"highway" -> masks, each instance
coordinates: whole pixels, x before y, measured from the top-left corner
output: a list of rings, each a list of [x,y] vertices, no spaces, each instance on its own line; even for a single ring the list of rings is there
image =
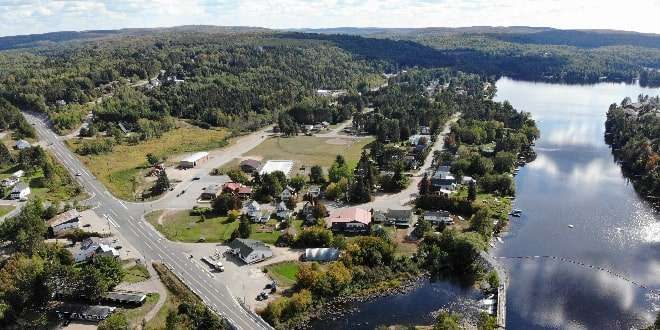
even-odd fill
[[[146,263],[153,261],[159,261],[165,264],[194,292],[201,298],[208,307],[224,317],[237,329],[271,329],[269,325],[259,317],[245,310],[232,295],[227,286],[214,284],[218,282],[212,280],[214,275],[207,272],[203,272],[194,266],[194,260],[174,244],[163,237],[143,218],[144,206],[137,203],[126,203],[114,197],[85,167],[73,153],[69,150],[61,139],[49,127],[44,117],[24,112],[24,116],[35,128],[39,137],[46,149],[50,150],[61,163],[68,169],[71,174],[92,197],[85,203],[94,207],[97,214],[105,219],[117,229],[123,237],[133,245],[144,258]]]

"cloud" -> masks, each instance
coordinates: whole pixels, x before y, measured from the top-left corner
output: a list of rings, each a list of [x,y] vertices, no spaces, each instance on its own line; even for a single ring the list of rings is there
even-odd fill
[[[660,33],[660,22],[654,16],[660,9],[660,2],[656,0],[637,0],[634,5],[622,6],[615,2],[596,0],[573,1],[569,0],[541,1],[511,0],[488,1],[484,0],[387,0],[227,0],[0,0],[0,34],[7,35],[38,33],[61,30],[107,29],[126,27],[151,27],[190,24],[237,25],[258,26],[277,28],[323,27],[352,26],[409,27],[491,25],[517,25],[550,26],[562,28],[610,28]],[[621,19],[627,17],[635,17],[635,20]]]

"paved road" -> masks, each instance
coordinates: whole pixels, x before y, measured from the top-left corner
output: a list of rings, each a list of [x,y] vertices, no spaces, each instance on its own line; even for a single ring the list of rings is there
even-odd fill
[[[197,267],[193,267],[195,261],[186,254],[175,244],[165,239],[149,224],[142,217],[144,206],[137,204],[128,204],[115,198],[104,187],[84,166],[64,144],[56,134],[48,128],[44,118],[24,113],[28,121],[34,125],[40,139],[45,142],[46,148],[53,152],[57,159],[74,175],[79,172],[80,176],[74,176],[79,182],[93,197],[88,200],[88,204],[99,206],[94,210],[117,229],[144,257],[146,262],[155,261],[160,261],[168,265],[174,272],[182,280],[211,308],[228,319],[238,329],[258,329],[270,328],[263,320],[245,311],[238,303],[225,285],[213,285],[213,275],[207,272],[200,271]]]

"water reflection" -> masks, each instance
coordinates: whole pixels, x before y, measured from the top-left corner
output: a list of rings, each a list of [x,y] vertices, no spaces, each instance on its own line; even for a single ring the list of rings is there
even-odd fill
[[[508,99],[514,107],[530,112],[539,122],[542,137],[537,143],[537,159],[521,170],[516,179],[517,192],[516,207],[525,210],[523,217],[514,220],[504,244],[495,251],[500,256],[546,255],[564,257],[608,270],[602,271],[569,263],[550,260],[529,259],[507,261],[511,283],[508,304],[508,327],[514,329],[555,328],[578,329],[582,328],[613,329],[640,327],[649,323],[660,304],[659,291],[651,292],[621,278],[616,274],[660,291],[660,217],[644,201],[640,200],[621,172],[603,139],[605,114],[610,104],[629,96],[634,97],[641,93],[658,95],[660,91],[619,84],[601,84],[590,86],[572,86],[522,82],[502,78],[497,84],[499,100]]]

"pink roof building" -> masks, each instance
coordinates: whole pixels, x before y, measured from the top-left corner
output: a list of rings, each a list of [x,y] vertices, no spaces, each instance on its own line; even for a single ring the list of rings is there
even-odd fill
[[[336,229],[344,229],[347,227],[354,227],[347,224],[357,225],[361,227],[366,227],[370,225],[371,221],[371,212],[357,207],[350,208],[340,209],[332,213],[328,220],[329,225]]]

